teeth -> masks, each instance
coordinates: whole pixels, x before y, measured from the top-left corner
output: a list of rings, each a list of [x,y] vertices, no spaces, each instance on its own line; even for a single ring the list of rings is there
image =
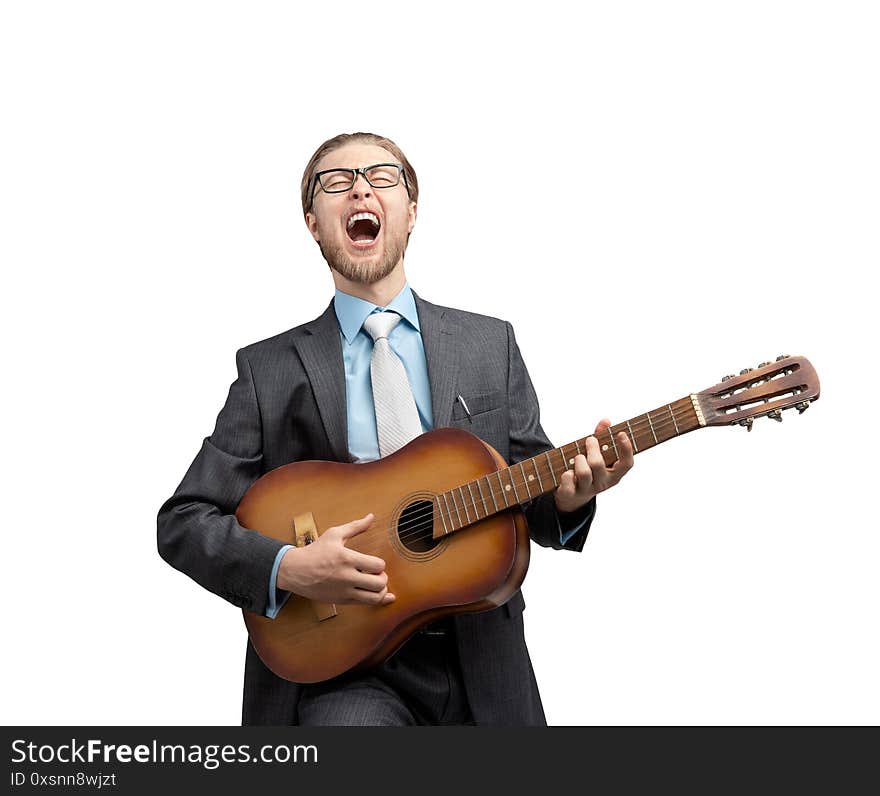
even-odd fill
[[[347,223],[347,228],[350,229],[355,222],[359,220],[369,220],[377,229],[380,226],[379,221],[376,215],[370,212],[361,212],[355,214],[350,217]]]

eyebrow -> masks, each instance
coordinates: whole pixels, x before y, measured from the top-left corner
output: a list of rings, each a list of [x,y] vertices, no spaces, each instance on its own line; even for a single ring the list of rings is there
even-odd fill
[[[340,169],[350,170],[354,169],[369,168],[382,165],[396,166],[401,165],[392,161],[378,161],[378,162],[366,164],[362,166],[345,166],[341,165],[337,166],[329,166],[325,168],[317,169],[316,168],[315,173],[320,173],[322,172]]]

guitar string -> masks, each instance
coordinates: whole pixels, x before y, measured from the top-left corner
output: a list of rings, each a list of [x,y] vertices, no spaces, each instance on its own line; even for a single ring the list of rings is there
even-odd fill
[[[691,419],[695,414],[691,398],[687,396],[666,405],[666,409],[652,410],[638,417],[609,427],[598,434],[591,434],[601,443],[604,437],[611,445],[614,434],[627,433],[631,443],[635,440],[634,454],[680,435],[678,420]],[[411,544],[433,538],[435,500],[442,522],[442,510],[439,503],[439,496],[435,495],[421,512],[413,512],[406,521],[398,525],[397,534],[400,541]],[[392,513],[374,516],[372,527],[357,535],[357,539],[363,539],[365,544],[361,546],[351,545],[350,549],[366,554],[377,549],[369,543],[378,541],[377,535],[385,536],[393,530],[390,526],[376,527],[376,520],[383,521],[390,519]],[[445,494],[485,479],[490,487],[490,496],[495,504],[495,493],[489,480],[491,472],[483,475],[476,479],[448,490],[440,494]],[[645,425],[650,428],[654,442],[649,441],[639,449],[637,436],[645,431]],[[579,449],[580,438],[577,440],[544,452],[549,455],[558,454],[565,456],[564,448],[574,444]],[[510,482],[515,485],[512,470],[518,464],[524,464],[527,460],[522,460],[506,467],[511,471],[509,475]],[[512,510],[521,505],[519,501],[509,506],[505,498],[505,507],[494,514],[500,514],[508,509]],[[475,520],[466,524],[470,525],[487,517],[480,518],[470,489],[469,489],[474,507]],[[461,530],[465,525],[455,528],[451,512],[447,505],[447,512],[454,531]],[[673,433],[661,439],[657,436],[658,430],[663,434],[671,429]],[[662,416],[655,419],[651,417],[651,411],[656,412]],[[523,481],[522,485],[530,495],[527,481]],[[460,516],[453,496],[453,503],[460,522]],[[769,396],[763,400],[765,404],[775,396]],[[615,455],[612,464],[620,458]],[[543,454],[539,454],[531,459],[538,458]],[[533,500],[530,496],[526,502]],[[463,507],[466,502],[462,499]]]
[[[665,409],[659,408],[617,424],[597,434],[592,434],[559,447],[548,450],[547,454],[562,453],[561,449],[574,444],[578,447],[581,440],[593,435],[598,440],[602,437],[607,438],[608,442],[603,444],[612,444],[612,436],[629,431],[630,444],[635,440],[634,454],[680,435],[678,420],[691,419],[695,414],[693,404],[690,395],[667,404]],[[416,514],[397,526],[397,536],[403,542],[412,543],[433,537],[433,509],[434,501],[438,496],[431,499],[431,519],[427,521],[423,520]],[[374,526],[357,535],[368,543],[371,536],[375,537],[377,533],[384,536],[391,529],[389,525],[384,528]],[[450,493],[483,479],[490,484],[490,497],[495,497],[495,493],[488,480],[490,472],[472,481],[464,483],[440,494]],[[650,440],[639,449],[637,437],[645,432],[647,426],[656,442]],[[447,506],[446,514],[449,518],[454,532],[466,526],[460,524],[459,528],[455,528],[452,512]],[[380,524],[391,517],[392,513],[374,516],[373,524],[379,519]],[[663,435],[668,429],[674,432],[662,440],[656,437],[659,430]],[[479,518],[474,499],[470,502],[474,506],[475,522],[486,517]],[[505,508],[513,508],[517,505],[522,505],[518,501],[511,506],[505,498]],[[453,496],[453,508],[460,520],[460,514]],[[366,547],[354,547],[350,548],[366,553]],[[522,485],[530,495],[527,481],[523,481]],[[653,411],[660,416],[655,419],[650,416]],[[438,500],[437,507],[442,519],[442,511]],[[517,462],[506,469],[511,469],[522,462]],[[512,474],[509,479],[516,486]],[[464,507],[466,503],[462,498],[461,502]],[[469,512],[465,512],[465,516],[469,518]],[[620,457],[614,456],[614,462]],[[427,534],[421,533],[429,529]],[[529,497],[527,502],[533,498]]]
[[[413,513],[412,517],[398,526],[398,538],[404,543],[408,542],[411,544],[433,538],[434,518],[434,499],[432,499],[425,508],[425,509],[418,513]],[[384,528],[376,528],[372,527],[365,531],[360,536],[366,537],[366,544],[359,547],[353,546],[350,548],[365,554],[370,554],[371,549],[374,553],[378,549],[369,543],[371,541],[376,542],[376,532],[384,536],[393,530],[389,525]],[[645,445],[640,449],[641,451],[679,435],[679,429],[676,421],[684,417],[679,410],[678,412],[673,412],[671,417],[677,419],[673,424],[675,433],[671,433],[669,437],[658,438],[656,443]],[[659,429],[661,435],[670,430],[670,420],[666,420],[651,424],[655,435]],[[615,433],[620,433],[621,429],[617,429],[613,426],[608,429],[594,436],[601,441],[602,436],[610,441],[608,436],[609,432]],[[500,510],[495,514],[500,514],[508,509],[512,510],[522,506],[518,501],[511,505],[507,505],[505,500],[505,508]],[[546,451],[547,454],[562,453],[561,448],[568,447],[575,443],[573,442],[560,447]],[[475,519],[466,524],[469,525],[486,518],[486,516],[480,518],[475,505],[474,507]],[[491,486],[491,481],[488,480],[492,473],[488,473],[475,480],[487,479],[487,484]],[[686,409],[692,409],[691,404],[689,402],[683,406],[676,407],[677,410]],[[383,520],[390,518],[391,514],[386,515],[381,515],[375,519]],[[467,525],[462,525],[456,529],[453,522],[453,531],[457,531],[463,529]],[[517,464],[523,463],[528,460],[523,460],[523,462],[517,462],[509,466],[512,470]],[[463,483],[460,487],[454,487],[450,492],[468,485]],[[447,515],[452,519],[451,510],[447,508]],[[528,485],[523,481],[523,485],[529,494]],[[490,489],[490,496],[494,496],[494,489]],[[643,425],[648,422],[647,418],[640,423]],[[689,418],[692,412],[684,412]],[[633,427],[632,419],[629,423],[629,428]],[[635,436],[639,432],[633,431],[631,436]],[[538,458],[543,454],[538,454],[538,456],[532,458]],[[437,506],[439,511],[440,508],[438,500]],[[441,535],[437,542],[444,537]],[[510,479],[513,483],[512,473]],[[430,505],[430,512],[427,510]],[[457,513],[460,519],[460,512]],[[464,507],[464,502],[462,499],[462,504]],[[468,518],[470,514],[466,512]],[[427,530],[427,534],[422,532]],[[680,399],[686,401],[689,399]]]
[[[428,515],[427,511],[422,514],[414,514],[403,523],[397,526],[397,534],[401,542],[411,544],[428,539],[433,538],[433,533],[434,523],[433,519],[434,499],[431,499],[430,504],[431,509],[430,514],[430,519],[425,519]],[[690,417],[693,415],[693,408],[688,399],[680,399],[680,401],[688,401],[687,405],[677,407],[673,412],[671,418],[658,422],[653,422],[652,427],[655,434],[659,431],[662,433],[667,430],[676,432],[661,440],[659,437],[657,443],[650,444],[639,449],[644,450],[657,444],[663,441],[667,441],[678,435],[678,431],[677,420],[684,419],[685,416]],[[370,543],[370,541],[376,541],[376,534],[384,536],[393,529],[389,526],[381,527],[375,527],[376,520],[380,520],[380,526],[386,520],[391,518],[392,514],[377,515],[373,521],[374,525],[355,537],[364,540],[365,544],[361,546],[355,546],[353,545],[349,548],[369,555],[369,549],[375,549]],[[610,439],[608,435],[609,430],[605,430],[598,435],[588,435],[596,437],[598,441],[600,437],[608,438],[610,445]],[[561,453],[561,448],[555,448],[545,452],[550,454]],[[615,434],[625,430],[621,428],[617,429],[613,425],[610,430]],[[641,421],[635,421],[637,426],[640,422],[643,426],[648,423],[647,417]],[[521,504],[518,503],[506,505],[506,508],[512,509]],[[493,473],[488,473],[475,480],[478,481],[483,478],[488,478]],[[455,489],[467,486],[467,483],[446,491],[450,492]],[[529,492],[527,484],[523,482],[522,486],[526,488],[527,493]],[[447,510],[447,514],[452,521],[451,511]],[[629,420],[629,427],[633,428],[633,421]],[[560,447],[567,447],[575,443],[572,442]],[[454,532],[460,530],[462,526],[458,528],[453,528]],[[490,490],[490,496],[494,495],[494,490]],[[632,435],[635,436],[638,432],[633,430]],[[518,462],[510,466],[511,468],[517,466]],[[474,521],[485,518],[477,517]],[[672,418],[675,418],[676,422],[672,423]],[[475,507],[475,516],[478,514]],[[683,412],[679,410],[690,410]],[[667,417],[670,412],[666,412]],[[538,458],[542,455],[538,453]],[[469,516],[468,512],[465,516]]]
[[[433,510],[434,500],[432,499],[430,504],[432,507],[432,519],[430,523],[426,524],[417,517],[413,519],[409,519],[398,525],[398,534],[401,541],[417,541],[428,537],[416,535],[423,530],[429,525],[433,530]],[[669,420],[662,423],[654,423],[653,426],[655,433],[659,430],[662,434],[666,430],[671,430]],[[486,475],[481,476],[473,481],[462,484],[459,487],[455,487],[451,490],[446,490],[449,492],[468,486],[468,483],[474,483],[484,478],[488,479],[491,473],[484,474]],[[560,448],[555,448],[545,452],[550,454],[561,453]],[[391,514],[386,515],[380,515],[373,519],[383,520],[390,518]],[[372,528],[358,535],[364,537],[368,537],[373,530]],[[600,437],[608,437],[608,431],[603,431],[597,436],[597,440]],[[657,445],[661,441],[666,441],[679,434],[675,433],[670,436],[662,440],[658,439]],[[527,483],[523,481],[522,485],[530,495]],[[515,506],[509,504],[505,500],[505,508],[512,508]],[[494,489],[490,489],[490,497],[496,496],[495,495]],[[449,515],[451,520],[451,510],[447,509],[447,515]],[[517,462],[509,467],[514,467],[521,462]],[[575,443],[568,443],[563,447],[567,447]],[[478,513],[475,508],[474,513],[476,517]],[[465,505],[465,501],[461,501],[463,507]],[[471,505],[473,505],[475,501],[471,501]],[[610,444],[610,440],[605,444]],[[619,433],[617,430],[613,433]],[[597,435],[589,435],[593,437]],[[542,454],[538,454],[539,458]],[[468,512],[465,516],[469,516]],[[651,445],[647,447],[654,447]],[[455,503],[454,498],[453,499],[453,503]],[[644,450],[645,446],[641,449]],[[524,462],[529,460],[523,460]],[[477,519],[483,519],[482,517]],[[433,533],[429,535],[433,536]],[[491,482],[489,482],[491,486]],[[460,512],[458,512],[459,516]]]
[[[667,430],[672,430],[668,421],[653,423],[653,428],[655,433],[660,430],[661,434]],[[475,483],[483,479],[488,479],[491,473],[483,475],[472,481],[461,484],[459,487],[454,487],[450,490],[446,490],[446,492],[451,492],[457,489],[466,487],[470,483]],[[600,432],[598,436],[594,434],[588,436],[596,436],[597,440],[601,437],[608,438],[608,442],[602,444],[611,444],[611,440],[608,437],[608,431],[606,430],[601,432]],[[412,524],[408,525],[406,523],[402,523],[398,528],[405,531],[412,529]],[[662,441],[666,441],[666,439],[670,439],[678,435],[677,430],[678,427],[677,424],[673,424],[676,432],[669,437],[660,441],[659,437],[657,444]],[[545,452],[549,454],[561,453],[561,448],[555,448]],[[575,442],[570,442],[565,445],[560,447],[568,447],[575,444]],[[490,497],[495,497],[494,489],[490,489]],[[526,488],[527,492],[530,492],[526,483],[523,481],[523,486]],[[517,467],[515,466],[521,462],[517,462],[509,467]],[[537,457],[531,457],[534,458],[539,458],[544,454],[538,454]],[[680,415],[675,420],[682,419]],[[495,486],[490,483],[489,486],[491,487]],[[615,434],[621,432],[617,431],[614,431]],[[580,443],[580,440],[577,440],[577,443]],[[529,460],[523,460],[523,463],[527,461]],[[407,537],[401,536],[402,539]],[[464,501],[462,501],[462,505],[464,505]],[[611,428],[614,429],[613,425]],[[471,500],[471,505],[473,502]]]
[[[403,543],[420,541],[433,536],[433,510],[435,497],[430,500],[431,512],[431,520],[426,522],[422,519],[420,515],[414,515],[398,525],[398,536]],[[489,478],[493,473],[488,473],[470,482],[466,483],[447,491],[452,492],[456,489],[460,489],[466,487],[470,483]],[[450,518],[454,532],[461,528],[454,528],[454,522],[452,519],[452,511],[457,509],[457,505],[453,497],[453,509],[447,508],[446,513]],[[371,528],[358,535],[358,537],[368,539],[375,529]],[[654,425],[655,431],[658,430],[662,431],[670,426],[667,422],[665,425],[659,423]],[[503,492],[501,496],[504,501],[504,508],[513,508],[520,503],[510,504],[504,497]],[[374,522],[377,520],[383,521],[391,517],[391,513],[386,515],[378,515],[374,518]],[[487,481],[490,487],[490,493],[489,497],[498,497],[495,492],[494,485]],[[483,519],[486,517],[478,517],[478,513],[474,501],[470,501],[470,505],[474,506],[474,514],[477,519]],[[545,452],[551,455],[555,454],[561,454],[560,448],[556,448]],[[530,491],[526,482],[522,482],[521,486],[530,496]],[[597,438],[605,436],[607,439],[607,431],[602,431]],[[420,533],[426,529],[430,528],[431,532],[427,534]],[[380,533],[384,533],[383,528],[376,528]],[[521,463],[520,461],[510,466],[512,468]],[[461,500],[461,504],[463,507],[467,501]],[[465,512],[466,517],[470,517],[470,512]],[[461,517],[461,512],[457,510],[457,516]],[[663,440],[670,439],[677,434],[675,434]],[[568,443],[562,447],[567,447],[573,443]],[[515,484],[515,482],[511,477],[511,482]],[[543,454],[538,454],[538,458],[542,455]],[[386,529],[391,529],[387,525]],[[533,499],[529,496],[529,500]]]

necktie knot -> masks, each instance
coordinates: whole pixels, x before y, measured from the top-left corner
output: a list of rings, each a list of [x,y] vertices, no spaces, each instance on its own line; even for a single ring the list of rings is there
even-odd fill
[[[375,342],[383,338],[388,338],[391,332],[402,319],[400,315],[393,311],[375,312],[368,316],[364,322],[363,327]]]
[[[403,361],[391,347],[388,336],[402,318],[398,313],[390,311],[374,312],[365,319],[363,326],[374,341],[370,370],[380,456],[384,457],[394,452],[422,433],[421,421]]]

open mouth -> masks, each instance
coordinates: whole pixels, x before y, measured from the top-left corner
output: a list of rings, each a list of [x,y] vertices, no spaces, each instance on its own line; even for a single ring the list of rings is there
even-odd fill
[[[372,245],[378,237],[381,227],[380,221],[376,215],[370,212],[359,212],[352,215],[348,220],[346,227],[346,231],[349,238],[354,244],[360,247],[367,247]]]

